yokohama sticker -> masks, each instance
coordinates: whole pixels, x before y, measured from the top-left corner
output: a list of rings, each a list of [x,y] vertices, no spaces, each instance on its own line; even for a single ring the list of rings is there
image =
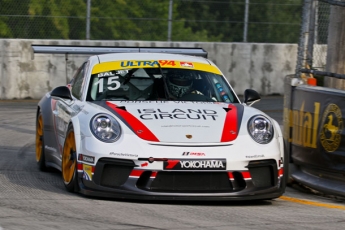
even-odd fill
[[[226,170],[226,160],[224,159],[216,159],[218,160],[210,159],[204,159],[200,160],[190,159],[185,159],[181,160],[169,160],[164,162],[164,169],[167,170]]]

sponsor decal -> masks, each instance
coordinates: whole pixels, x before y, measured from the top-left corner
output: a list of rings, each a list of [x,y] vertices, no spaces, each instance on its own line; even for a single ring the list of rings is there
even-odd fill
[[[206,154],[202,152],[183,152],[182,156],[206,156]]]
[[[340,144],[341,140],[341,135],[343,128],[343,123],[341,109],[335,104],[329,104],[323,114],[322,120],[321,124],[322,124],[320,132],[320,140],[321,144],[326,151],[329,152],[333,152],[337,150]]]
[[[181,119],[202,120],[211,120],[215,121],[218,116],[217,111],[206,109],[180,109],[176,108],[176,109],[169,110],[159,109],[136,109],[139,114],[139,118],[143,120],[156,120],[169,119],[167,120],[176,119]]]
[[[122,67],[157,67],[158,65],[163,66],[176,66],[175,61],[171,60],[160,60],[156,61],[122,61],[120,65]]]
[[[88,163],[92,163],[92,165],[95,161],[95,157],[82,154],[79,154],[78,159],[80,161],[86,162]]]
[[[70,111],[69,107],[66,106],[62,103],[64,102],[56,101],[54,102],[52,102],[52,108],[54,115],[55,119],[59,120],[60,118],[63,122],[68,123],[69,123],[71,115],[72,116],[74,116],[75,112],[70,112]]]
[[[184,160],[169,160],[164,162],[164,169],[167,170],[226,170],[226,160],[224,159],[220,159],[216,160],[212,159],[198,160],[190,159],[186,159]]]
[[[110,152],[109,155],[117,156],[124,157],[132,157],[136,158],[139,156],[136,154],[122,153],[120,153]]]
[[[115,72],[116,74],[121,75],[125,75],[130,71],[126,70],[119,70]]]
[[[190,67],[181,67],[180,60],[127,60],[124,60],[120,61],[113,61],[102,63],[97,64],[93,67],[92,72],[92,74],[97,74],[103,72],[108,72],[113,71],[111,72],[115,73],[121,70],[127,70],[133,68],[158,68],[158,63],[163,68],[192,68]],[[199,70],[217,74],[221,74],[220,70],[216,67],[205,63],[193,62],[193,68]],[[123,75],[122,72],[121,75]]]
[[[110,91],[119,89],[121,87],[121,83],[118,81],[119,77],[120,76],[112,76],[107,78],[98,78],[100,79],[94,83],[92,84],[95,86],[99,85],[98,89],[98,93],[102,93],[106,90],[110,90]],[[106,89],[104,89],[104,83],[105,79],[106,79]]]
[[[289,121],[284,123],[284,137],[291,143],[298,146],[307,147],[317,149],[318,147],[319,142],[326,152],[334,152],[339,148],[341,141],[341,134],[344,127],[341,110],[339,106],[335,104],[328,104],[322,115],[320,113],[325,106],[318,101],[307,104],[303,101],[297,110],[291,110],[288,108],[284,108],[284,120]]]
[[[67,123],[66,123],[61,119],[56,119],[56,121],[57,125],[56,125],[58,130],[64,132],[67,127]]]
[[[170,103],[170,101],[146,101],[142,100],[136,101],[132,101],[124,100],[126,101],[119,100],[120,103],[123,104],[121,103],[132,104],[163,104]]]
[[[110,71],[111,72],[106,72],[100,73],[98,74],[98,78],[107,77],[111,76],[115,76],[115,74],[114,73]]]
[[[76,113],[80,112],[84,106],[74,105],[72,106],[73,110],[75,110]]]
[[[114,104],[111,103],[107,101],[106,104],[112,109],[113,109],[118,117],[121,117],[129,128],[135,133],[136,133],[138,137],[143,139],[145,140],[159,142],[158,138],[138,119],[130,113],[124,110],[119,108]],[[140,130],[142,132],[136,132]]]
[[[182,67],[186,67],[193,68],[193,66],[194,68],[193,63],[189,62],[180,62],[180,64]]]
[[[83,179],[87,180],[88,181],[92,181],[92,166],[84,164],[83,165]]]
[[[317,133],[319,121],[320,107],[321,104],[318,102],[314,102],[313,107],[313,113],[305,111],[305,101],[303,101],[299,109],[300,110],[290,110],[284,107],[284,113],[285,119],[289,120],[289,124],[284,123],[285,127],[284,128],[284,136],[288,138],[289,142],[293,143],[294,145],[313,148],[317,148]],[[291,127],[292,129],[292,136],[287,134]]]
[[[258,158],[265,157],[265,155],[263,154],[261,155],[250,155],[244,156],[247,158]]]
[[[137,101],[119,100],[119,102],[129,104],[163,104],[172,104],[170,103],[179,104],[217,104],[221,105],[228,106],[228,104],[221,102],[213,102],[195,101],[142,101],[144,100]]]

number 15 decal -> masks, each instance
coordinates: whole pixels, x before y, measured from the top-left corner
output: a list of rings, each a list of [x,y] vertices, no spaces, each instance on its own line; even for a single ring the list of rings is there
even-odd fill
[[[117,79],[120,77],[116,76],[112,76],[114,77],[109,77],[107,83],[107,89],[110,90],[118,90],[116,89],[120,88],[121,84],[120,83]],[[104,78],[100,78],[97,82],[94,83],[95,87],[97,85],[99,85],[99,89],[98,92],[101,93],[104,91]],[[116,85],[114,86],[112,88],[112,85]]]

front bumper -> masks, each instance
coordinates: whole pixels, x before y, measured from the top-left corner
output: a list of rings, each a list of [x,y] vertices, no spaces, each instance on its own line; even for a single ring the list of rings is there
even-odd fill
[[[78,163],[78,176],[80,191],[83,195],[111,198],[121,198],[141,200],[229,200],[247,200],[270,199],[276,198],[280,196],[284,193],[284,189],[282,185],[283,169],[277,165],[276,160],[272,159],[253,161],[249,162],[247,171],[231,171],[227,170],[221,171],[210,170],[206,171],[191,170],[187,171],[181,170],[146,170],[136,168],[134,161],[121,159],[107,158],[100,158],[95,167]]]

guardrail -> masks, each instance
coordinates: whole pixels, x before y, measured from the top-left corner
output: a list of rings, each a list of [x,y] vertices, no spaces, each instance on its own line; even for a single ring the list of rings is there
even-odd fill
[[[291,166],[290,171],[293,179],[309,187],[326,194],[340,196],[345,196],[345,130],[344,126],[345,116],[345,91],[337,89],[307,84],[300,78],[295,78],[295,75],[285,76],[284,116],[283,114],[284,134],[284,141],[286,149],[289,153]],[[310,74],[330,77],[334,78],[345,79],[345,75],[327,72],[305,69],[300,72]]]
[[[310,69],[301,69],[300,72],[302,73],[306,73],[314,75],[324,76],[331,77],[339,79],[345,79],[345,74],[340,74],[329,72],[321,71]]]

